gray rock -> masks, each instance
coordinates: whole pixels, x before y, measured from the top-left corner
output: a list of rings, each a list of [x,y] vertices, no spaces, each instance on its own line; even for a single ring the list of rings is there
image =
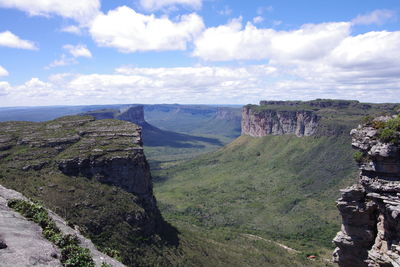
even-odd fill
[[[320,118],[313,111],[286,111],[266,110],[256,111],[245,105],[242,112],[242,134],[256,137],[260,137],[268,135],[275,135],[294,134],[297,136],[310,136],[315,134],[317,130],[318,122]]]
[[[352,145],[368,156],[368,161],[361,164],[359,179],[357,184],[341,191],[343,196],[336,203],[342,217],[342,225],[341,230],[333,240],[337,247],[333,254],[333,260],[340,266],[346,267],[351,266],[400,266],[400,251],[399,247],[400,237],[400,150],[398,145],[383,143],[377,138],[377,131],[369,126],[361,126],[351,131]],[[387,121],[390,117],[381,117],[375,120]]]
[[[5,249],[0,249],[0,266],[62,266],[59,260],[60,251],[56,246],[42,236],[42,230],[38,225],[31,221],[29,221],[18,213],[7,207],[7,201],[10,199],[19,199],[28,200],[23,195],[13,190],[8,189],[0,185],[0,233],[3,233],[0,237],[0,247],[2,242],[7,244]],[[66,222],[59,216],[50,210],[48,210],[49,214],[63,234],[70,234],[77,235],[81,246],[89,249],[96,266],[100,266],[103,262],[115,267],[121,267],[125,265],[106,255],[97,250],[93,243],[88,239],[81,235],[80,232],[68,226]]]

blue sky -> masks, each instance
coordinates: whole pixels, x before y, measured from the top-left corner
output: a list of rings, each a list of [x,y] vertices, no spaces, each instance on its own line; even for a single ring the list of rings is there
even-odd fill
[[[217,0],[142,0],[108,1],[90,0],[82,1],[50,0],[33,1],[25,0],[0,0],[0,106],[135,103],[239,104],[256,103],[261,99],[304,100],[323,98],[356,99],[366,102],[400,102],[400,29],[399,18],[400,6],[397,0],[308,1],[268,0],[231,1]]]

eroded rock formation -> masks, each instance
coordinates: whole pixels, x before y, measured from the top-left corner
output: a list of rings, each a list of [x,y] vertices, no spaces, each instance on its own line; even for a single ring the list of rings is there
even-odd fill
[[[96,120],[90,116],[71,116],[44,123],[24,123],[8,122],[0,124],[0,157],[14,156],[14,160],[8,164],[23,164],[19,166],[14,166],[25,171],[41,169],[55,163],[63,173],[70,176],[83,176],[96,179],[101,182],[118,186],[129,192],[145,197],[152,197],[152,186],[150,170],[143,151],[140,127],[134,124],[117,120]],[[30,151],[20,159],[17,150]]]
[[[360,151],[363,155],[360,161],[360,173],[358,183],[342,191],[342,196],[336,203],[342,217],[342,225],[341,230],[333,240],[337,247],[334,253],[334,261],[341,266],[349,267],[368,266],[400,266],[400,149],[400,145],[391,143],[385,143],[379,140],[377,131],[374,127],[365,125],[351,131],[352,145]],[[389,117],[379,117],[376,121],[387,121]]]
[[[316,133],[319,117],[313,111],[303,110],[287,110],[261,109],[255,109],[246,105],[242,112],[242,134],[258,137],[269,135],[275,135],[294,134],[298,136],[310,136]]]

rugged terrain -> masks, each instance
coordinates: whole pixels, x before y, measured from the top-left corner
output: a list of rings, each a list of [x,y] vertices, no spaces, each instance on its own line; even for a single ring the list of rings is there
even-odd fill
[[[259,106],[248,106],[243,109],[245,114],[250,109],[251,113],[262,115],[270,112],[283,113],[309,111],[319,117],[315,131],[309,136],[296,136],[295,132],[285,134],[260,136],[255,137],[244,134],[222,149],[173,166],[154,171],[155,193],[164,216],[172,222],[186,222],[200,227],[252,234],[279,241],[304,253],[328,259],[333,249],[331,241],[340,226],[340,217],[333,204],[338,195],[338,190],[353,183],[357,170],[357,165],[352,159],[354,152],[351,147],[350,130],[355,127],[368,115],[378,115],[384,113],[395,113],[400,106],[393,104],[365,104],[354,101],[315,100],[306,102],[264,102]],[[255,122],[244,115],[244,124]],[[294,119],[288,123],[296,126],[297,117],[287,117]],[[278,123],[273,127],[280,128],[279,122],[273,119],[267,123]],[[263,119],[266,123],[271,118],[267,114]],[[263,124],[253,126],[261,128]]]
[[[10,189],[7,189],[0,185],[0,242],[3,246],[0,246],[0,261],[2,266],[62,266],[60,260],[61,256],[60,250],[52,243],[43,236],[41,227],[33,222],[28,220],[24,217],[7,206],[7,202],[14,199],[29,201],[28,199],[18,192]],[[53,212],[48,211],[58,227],[64,235],[70,234],[77,236],[81,246],[89,249],[92,258],[96,266],[101,266],[101,264],[108,264],[114,267],[121,267],[125,265],[97,250],[93,243],[88,239],[84,237],[75,229],[70,228],[65,221]]]
[[[351,131],[352,145],[359,151],[356,158],[360,165],[360,172],[357,184],[342,190],[342,196],[336,203],[342,217],[342,225],[341,230],[333,240],[337,247],[334,254],[334,259],[341,266],[400,266],[400,223],[399,219],[400,207],[400,117],[379,117]]]
[[[10,122],[0,123],[0,184],[16,190],[33,199],[41,201],[48,207],[62,216],[71,224],[78,225],[83,234],[91,238],[100,249],[112,249],[120,251],[124,262],[130,265],[142,262],[151,265],[153,260],[158,262],[155,244],[164,243],[158,233],[168,226],[162,219],[153,196],[150,169],[143,152],[140,128],[135,124],[117,120],[96,120],[90,116],[70,116],[43,123],[23,122]]]
[[[102,109],[90,111],[83,114],[93,116],[98,119],[117,119],[131,122],[141,126],[142,130],[143,141],[146,153],[153,166],[157,166],[162,163],[191,158],[206,152],[213,151],[221,147],[232,139],[229,126],[235,125],[239,128],[235,131],[240,132],[240,121],[238,119],[237,109],[227,108],[216,108],[208,109],[204,107],[191,106],[183,107],[179,105],[160,105],[149,106],[135,105],[121,110],[113,109]],[[166,129],[161,129],[152,125],[145,120],[145,114],[154,112],[160,116],[159,122],[167,122],[176,126]],[[176,132],[179,128],[179,123],[185,122],[191,124],[193,134]],[[207,134],[200,130],[201,127],[209,129],[209,133],[214,133],[214,135]],[[223,132],[218,133],[218,129],[222,128],[221,126],[225,127]],[[199,116],[202,118],[199,123]],[[204,123],[207,125],[200,125]]]

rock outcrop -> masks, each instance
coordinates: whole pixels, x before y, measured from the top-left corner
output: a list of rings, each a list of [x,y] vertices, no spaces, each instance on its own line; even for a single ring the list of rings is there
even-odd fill
[[[145,121],[144,114],[144,107],[140,105],[138,106],[132,106],[128,108],[122,110],[112,109],[103,109],[95,110],[80,114],[80,115],[85,116],[92,116],[98,120],[109,119],[115,119],[132,122],[133,123],[143,127],[143,126],[147,126],[147,122]]]
[[[351,131],[353,147],[359,150],[360,172],[358,183],[342,191],[342,196],[336,203],[342,217],[342,225],[341,230],[333,241],[337,247],[334,253],[334,261],[343,267],[374,266],[400,266],[400,144],[382,142],[378,136],[378,130],[370,125],[365,125]],[[381,117],[375,120],[378,124],[389,119],[388,117]]]
[[[8,189],[0,185],[0,266],[62,266],[60,259],[60,250],[52,243],[43,237],[41,227],[32,221],[28,221],[25,217],[7,207],[7,200],[14,199],[28,200],[23,195],[13,190]],[[114,267],[120,267],[125,266],[114,259],[98,251],[92,242],[88,239],[84,237],[76,230],[69,227],[65,221],[55,213],[48,210],[49,214],[63,234],[72,234],[77,236],[82,247],[89,249],[96,266],[100,266],[104,263]]]
[[[144,107],[142,106],[133,106],[135,107],[131,107],[125,111],[121,113],[115,117],[117,119],[131,122],[136,124],[140,126],[147,124],[144,117]]]
[[[39,170],[48,165],[57,164],[59,169],[65,174],[71,176],[83,176],[96,179],[101,182],[118,186],[129,192],[142,196],[152,196],[152,186],[150,170],[143,151],[140,127],[134,124],[117,120],[97,120],[89,116],[72,116],[60,118],[51,122],[39,123],[14,123],[10,122],[0,124],[1,133],[0,140],[0,145],[3,149],[4,157],[10,151],[16,150],[20,147],[29,147],[31,152],[19,161],[18,153],[15,164],[22,164],[21,169],[25,171],[34,170]]]
[[[294,134],[297,136],[310,136],[316,133],[319,117],[313,111],[303,110],[285,110],[261,109],[253,108],[249,106],[244,106],[242,113],[242,135],[248,135],[256,137],[260,137],[268,135],[275,135]]]

